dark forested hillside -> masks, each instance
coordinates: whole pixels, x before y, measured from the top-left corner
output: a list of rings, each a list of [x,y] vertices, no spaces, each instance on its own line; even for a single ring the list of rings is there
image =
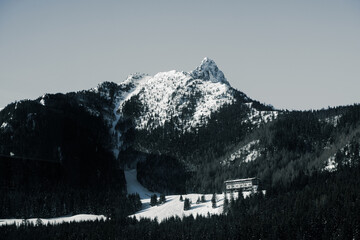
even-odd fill
[[[288,187],[270,187],[265,196],[260,193],[245,199],[240,198],[234,202],[230,202],[230,209],[226,215],[206,217],[197,216],[195,220],[193,216],[182,219],[178,218],[171,218],[161,223],[144,219],[140,221],[132,219],[117,218],[107,221],[64,224],[55,226],[31,225],[24,225],[18,228],[14,226],[0,227],[1,236],[5,239],[132,239],[261,239],[360,239],[360,192],[359,186],[360,172],[359,165],[350,167],[345,167],[334,173],[323,172],[319,173],[314,173],[312,177],[302,174],[295,178]]]

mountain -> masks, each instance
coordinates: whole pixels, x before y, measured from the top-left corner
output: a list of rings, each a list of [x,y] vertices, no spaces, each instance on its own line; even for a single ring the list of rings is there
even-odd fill
[[[212,60],[205,58],[197,68],[190,72],[169,71],[150,76],[143,74],[133,74],[121,83],[103,82],[93,89],[63,94],[46,94],[34,100],[23,100],[10,104],[0,111],[0,219],[21,219],[42,217],[47,218],[87,213],[109,217],[107,221],[96,221],[92,223],[75,223],[59,226],[43,227],[39,218],[35,225],[25,223],[22,227],[0,226],[1,237],[22,239],[35,238],[51,238],[66,239],[83,238],[87,235],[91,238],[127,238],[132,239],[167,238],[240,239],[359,239],[360,220],[359,172],[360,166],[360,104],[318,110],[300,111],[278,110],[250,98],[244,93],[232,87],[223,73]],[[195,204],[195,199],[203,194],[222,193],[224,180],[257,176],[260,180],[259,190],[266,190],[266,195],[261,191],[248,197],[229,201],[227,211],[218,216],[206,215],[205,210],[211,206],[210,202]],[[143,209],[139,194],[131,194],[131,189],[144,189],[143,194],[155,192],[167,195],[168,202],[137,214],[141,216],[156,212],[163,216],[170,216],[173,208],[183,211],[178,195],[190,196],[194,201],[187,215],[193,212],[202,212],[198,217],[170,218],[159,224],[157,220],[136,220],[127,217]],[[219,207],[209,210],[220,214],[222,199],[219,194]],[[132,180],[126,181],[124,171],[132,174]]]
[[[344,166],[355,166],[359,163],[360,115],[360,106],[356,105],[309,111],[296,111],[278,110],[252,99],[233,87],[212,59],[206,58],[191,72],[172,71],[159,73],[152,76],[138,73],[131,75],[122,83],[104,82],[92,89],[64,94],[46,94],[35,100],[25,100],[12,103],[0,111],[0,155],[3,160],[1,186],[22,186],[26,189],[50,188],[56,186],[54,191],[67,193],[65,189],[81,188],[93,193],[95,199],[98,193],[90,189],[96,186],[112,198],[119,191],[126,192],[124,173],[124,168],[137,168],[137,179],[151,191],[167,193],[202,192],[221,192],[225,179],[259,176],[264,188],[289,185],[302,174],[309,176],[322,171],[335,171]],[[88,200],[89,205],[99,205],[97,200]]]

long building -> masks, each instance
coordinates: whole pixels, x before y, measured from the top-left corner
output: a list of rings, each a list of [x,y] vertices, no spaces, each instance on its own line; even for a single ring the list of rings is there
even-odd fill
[[[254,178],[236,179],[232,180],[228,180],[224,182],[226,192],[231,192],[248,191],[252,191],[256,192],[258,190],[259,184],[259,179],[255,177]]]

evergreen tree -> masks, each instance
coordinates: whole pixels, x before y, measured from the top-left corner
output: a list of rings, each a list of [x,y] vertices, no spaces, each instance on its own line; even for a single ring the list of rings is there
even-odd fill
[[[232,190],[230,193],[230,206],[231,208],[234,204],[234,196]]]
[[[196,202],[196,204],[199,204],[200,202],[200,198],[199,196]]]
[[[181,195],[179,200],[182,201],[183,201],[183,196]]]
[[[160,204],[167,202],[166,201],[166,199],[165,194],[161,194],[160,197]]]
[[[184,204],[184,208],[185,212],[186,210],[190,210],[191,206],[189,198],[185,198]]]
[[[212,208],[216,208],[217,207],[216,204],[216,194],[214,193],[211,200],[212,204]]]
[[[205,195],[202,195],[201,198],[201,202],[204,203],[206,202]]]
[[[36,226],[39,226],[43,225],[43,221],[39,218],[37,218],[36,222]]]
[[[226,195],[226,191],[224,194],[224,200],[223,209],[223,213],[227,213],[229,209],[229,201]]]
[[[158,195],[154,194],[151,196],[150,205],[153,206],[157,205],[157,196]]]

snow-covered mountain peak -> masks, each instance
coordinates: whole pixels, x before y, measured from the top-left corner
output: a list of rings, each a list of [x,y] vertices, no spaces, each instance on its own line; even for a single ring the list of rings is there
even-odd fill
[[[210,81],[215,83],[217,82],[224,83],[229,85],[229,84],[225,77],[223,73],[218,67],[214,61],[206,57],[205,57],[197,68],[191,72],[190,73],[191,76],[195,79],[201,79],[206,81]]]
[[[141,129],[153,129],[159,126],[163,126],[167,122],[176,119],[181,129],[191,130],[192,127],[205,124],[212,113],[217,111],[225,104],[231,104],[234,100],[233,91],[227,82],[223,74],[212,60],[205,58],[200,66],[192,72],[188,72],[172,70],[167,72],[160,72],[152,76],[137,73],[128,76],[124,82],[120,83],[119,88],[122,90],[117,101],[115,112],[118,114],[117,121],[123,112],[125,104],[133,104],[133,107],[137,106],[136,128]]]

